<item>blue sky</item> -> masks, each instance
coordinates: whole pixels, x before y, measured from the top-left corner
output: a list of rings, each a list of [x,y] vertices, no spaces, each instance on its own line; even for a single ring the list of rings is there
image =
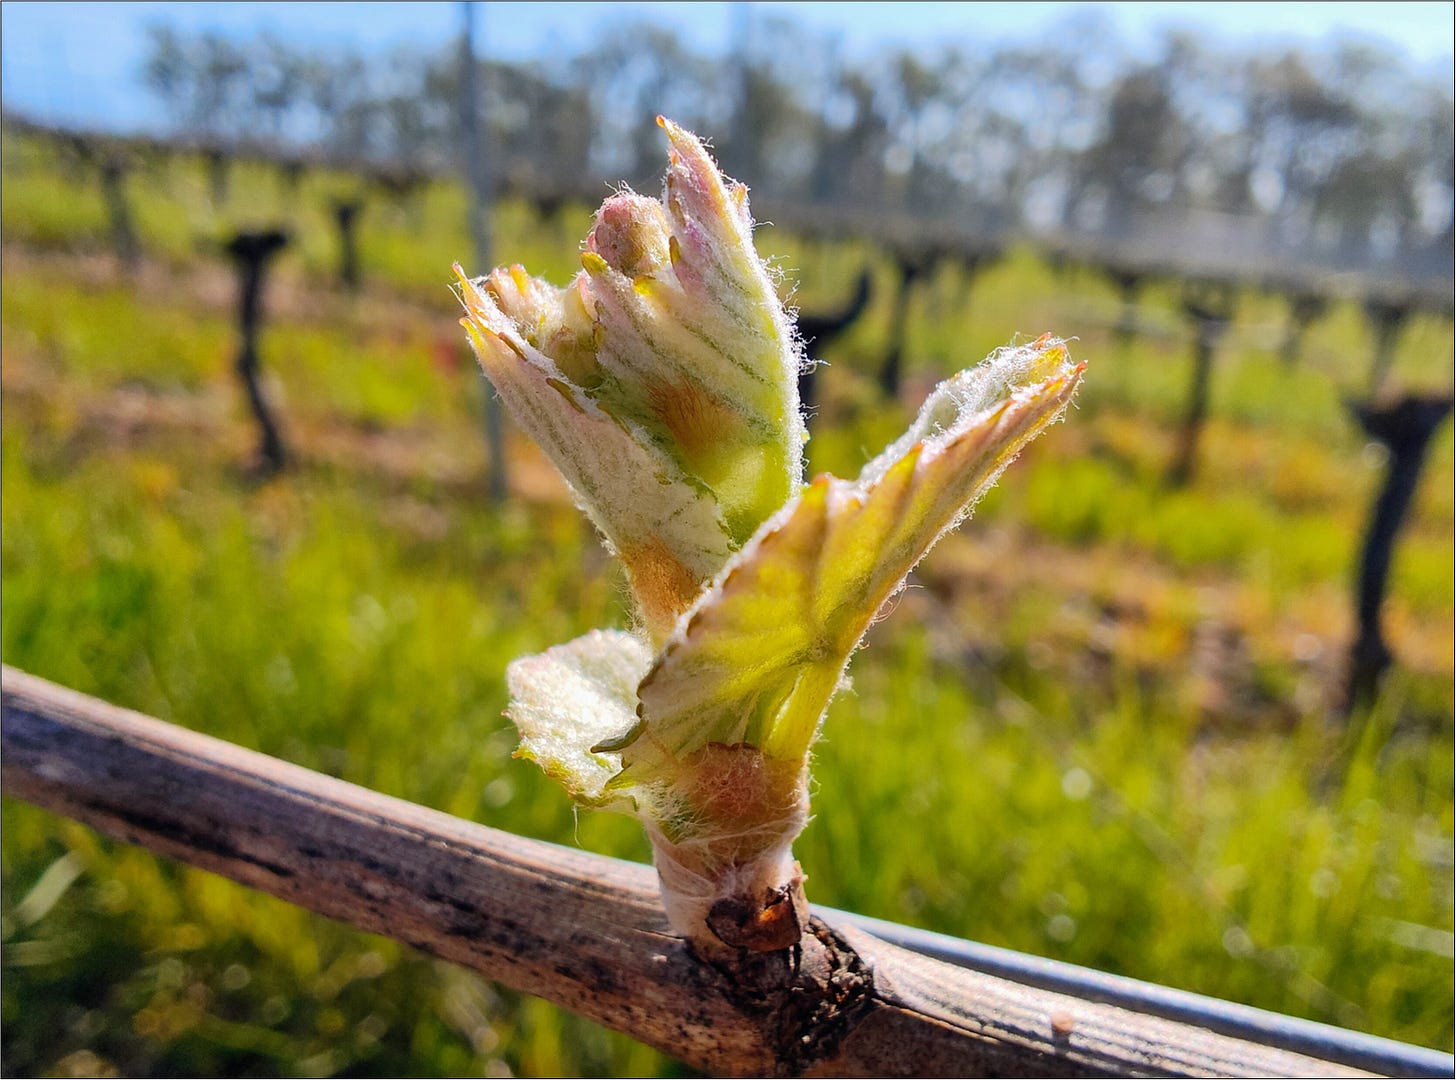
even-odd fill
[[[0,7],[0,91],[7,107],[50,121],[122,129],[160,125],[162,116],[136,76],[147,46],[146,27],[162,21],[187,30],[215,29],[245,37],[267,28],[296,43],[383,51],[404,43],[427,49],[440,47],[459,31],[460,13],[456,3],[46,3],[9,0]],[[1405,54],[1413,64],[1451,74],[1453,5],[1449,3],[1140,3],[1100,4],[1133,47],[1150,42],[1165,25],[1192,28],[1227,42],[1319,43],[1334,35],[1357,35],[1378,40]],[[848,55],[896,45],[993,42],[1031,38],[1067,16],[1071,3],[773,3],[762,0],[751,5],[758,17],[783,13],[818,31],[836,34]],[[488,54],[515,59],[574,51],[588,44],[601,21],[645,14],[672,26],[703,51],[723,51],[731,39],[737,14],[733,3],[491,3],[478,16]]]

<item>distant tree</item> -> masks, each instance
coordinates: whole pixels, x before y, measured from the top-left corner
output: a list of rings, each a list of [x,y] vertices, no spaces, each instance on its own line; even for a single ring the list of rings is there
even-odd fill
[[[655,182],[660,151],[654,117],[664,113],[688,127],[706,131],[729,131],[733,96],[731,71],[726,66],[691,52],[672,31],[648,22],[627,22],[608,30],[596,45],[572,64],[576,87],[589,91],[593,100],[611,102],[612,108],[595,115],[597,129],[592,146],[592,168],[599,176],[623,175],[645,190]]]
[[[192,104],[191,126],[195,132],[220,144],[240,141],[251,113],[250,99],[253,76],[247,55],[239,46],[220,34],[208,33],[200,38],[194,64],[194,90]]]
[[[864,72],[847,68],[836,71],[817,142],[818,146],[810,176],[808,194],[810,201],[869,208],[880,203],[884,185],[884,160],[890,144],[889,121],[875,108],[875,88]]]
[[[308,63],[295,49],[266,32],[246,47],[250,90],[249,111],[256,124],[254,140],[260,139],[277,148],[287,142],[292,121],[296,120],[305,94]]]
[[[1149,65],[1128,70],[1112,86],[1098,139],[1082,154],[1070,209],[1080,221],[1112,234],[1126,232],[1136,209],[1167,202],[1174,192],[1190,133],[1177,109],[1169,73],[1160,65]]]
[[[160,97],[170,113],[176,133],[216,145],[236,143],[248,131],[252,113],[250,101],[254,76],[246,50],[220,34],[211,32],[184,39],[169,27],[156,25],[150,29],[150,48],[141,68],[145,85]]]
[[[1279,243],[1298,256],[1416,265],[1429,276],[1450,275],[1455,162],[1450,81],[1415,73],[1375,46],[1345,45],[1317,52],[1235,50],[1180,33],[1166,34],[1155,61],[1132,60],[1110,21],[1093,9],[1079,9],[1038,42],[973,51],[886,52],[847,60],[834,40],[744,6],[729,61],[700,54],[659,24],[618,21],[581,53],[530,63],[477,60],[481,122],[491,141],[494,182],[536,194],[547,209],[570,197],[595,196],[606,176],[652,185],[658,149],[651,118],[660,112],[719,138],[715,151],[725,169],[782,205],[828,204],[892,241],[887,220],[919,220],[926,234],[999,235],[1020,225],[1116,235],[1146,229],[1150,211],[1164,220],[1198,209],[1264,218]],[[311,54],[268,34],[246,41],[153,27],[142,78],[166,108],[176,132],[221,149],[259,140],[290,153],[310,149],[336,161],[431,170],[459,164],[459,70],[452,49],[434,54],[404,51],[366,60],[343,49]]]
[[[163,24],[149,28],[149,51],[142,67],[142,79],[147,88],[156,94],[171,117],[176,132],[185,132],[191,116],[190,98],[193,75],[190,59],[184,46],[175,31]]]

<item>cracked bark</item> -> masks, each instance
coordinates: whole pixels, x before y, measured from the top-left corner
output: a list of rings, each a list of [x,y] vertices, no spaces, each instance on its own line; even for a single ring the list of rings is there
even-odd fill
[[[514,836],[377,793],[63,689],[14,669],[4,668],[0,737],[5,793],[84,822],[107,835],[210,870],[359,928],[389,936],[628,1034],[709,1074],[781,1076],[1151,1075],[1290,1076],[1370,1075],[1199,1027],[938,962],[888,944],[827,913],[810,914],[805,934],[791,947],[765,953],[739,948],[705,962],[668,929],[652,868]]]

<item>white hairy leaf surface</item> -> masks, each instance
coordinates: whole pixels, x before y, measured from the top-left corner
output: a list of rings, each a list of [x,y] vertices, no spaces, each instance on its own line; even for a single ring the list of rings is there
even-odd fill
[[[639,689],[642,723],[639,736],[623,749],[624,772],[612,785],[624,789],[672,775],[678,762],[708,743],[752,745],[778,760],[802,761],[849,659],[877,611],[940,536],[962,518],[1027,442],[1061,415],[1078,385],[1081,368],[1070,363],[1063,343],[1044,338],[1033,346],[1000,351],[980,368],[947,381],[930,398],[907,436],[869,464],[856,483],[821,475],[758,533],[704,596],[658,656]]]
[[[507,679],[511,700],[508,714],[522,736],[518,756],[536,762],[546,773],[563,784],[577,801],[601,808],[633,812],[631,798],[605,789],[620,767],[620,756],[593,748],[628,731],[636,724],[637,686],[651,663],[650,649],[640,638],[627,632],[596,630],[538,655],[520,658],[508,666]]]

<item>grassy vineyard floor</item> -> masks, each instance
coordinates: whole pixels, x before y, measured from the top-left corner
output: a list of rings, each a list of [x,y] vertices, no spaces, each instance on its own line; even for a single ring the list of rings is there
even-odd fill
[[[1117,296],[1088,273],[1062,281],[1024,251],[969,282],[946,270],[924,292],[909,345],[909,381],[919,388],[1018,333],[1059,330],[1092,365],[1078,411],[1019,460],[970,523],[933,555],[853,664],[854,689],[833,705],[816,761],[815,819],[797,847],[815,901],[1446,1049],[1452,1041],[1452,437],[1440,434],[1396,558],[1387,626],[1399,664],[1374,710],[1338,724],[1327,710],[1350,634],[1349,577],[1381,463],[1345,415],[1341,398],[1363,384],[1370,341],[1353,304],[1316,324],[1293,371],[1270,354],[1283,322],[1278,303],[1249,294],[1219,359],[1197,481],[1184,492],[1163,485],[1189,371],[1173,290],[1151,290],[1142,316],[1150,330],[1125,353],[1112,341]],[[540,457],[516,436],[509,443],[512,498],[498,510],[485,504],[481,396],[444,282],[464,244],[458,191],[437,184],[414,210],[383,205],[364,222],[366,294],[352,301],[333,290],[323,195],[348,177],[306,179],[295,249],[281,259],[260,349],[298,466],[261,486],[245,472],[253,437],[231,374],[231,276],[200,237],[286,208],[261,165],[238,173],[235,217],[210,210],[197,163],[173,164],[169,183],[132,188],[148,263],[129,281],[108,260],[99,195],[61,178],[43,147],[7,139],[3,199],[3,659],[66,685],[362,784],[523,834],[643,859],[647,846],[630,821],[574,814],[557,789],[511,755],[502,672],[510,658],[628,618],[619,576]],[[4,1059],[7,1074],[453,1075],[671,1074],[676,1066],[622,1038],[423,958],[6,800],[3,811]],[[879,404],[872,389],[888,319],[888,270],[862,245],[804,245],[764,228],[759,242],[798,272],[802,307],[832,306],[868,261],[883,285],[866,319],[830,354],[811,449],[814,467],[848,474],[903,426],[909,407]],[[496,219],[499,253],[565,279],[582,209],[543,227],[511,204]],[[1441,387],[1449,377],[1450,323],[1418,319],[1403,339],[1395,375],[1405,386]]]

